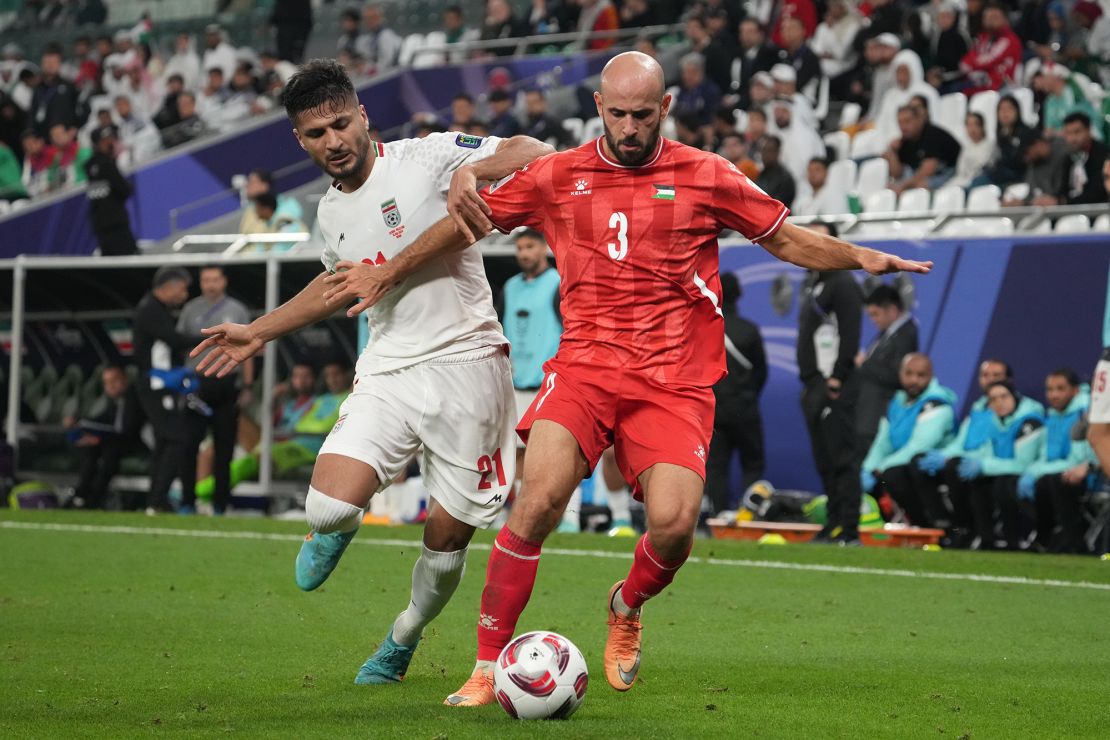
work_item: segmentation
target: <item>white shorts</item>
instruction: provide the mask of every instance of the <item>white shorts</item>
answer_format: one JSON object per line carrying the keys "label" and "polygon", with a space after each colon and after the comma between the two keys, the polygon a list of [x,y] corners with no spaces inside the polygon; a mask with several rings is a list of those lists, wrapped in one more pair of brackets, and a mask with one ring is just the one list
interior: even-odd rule
{"label": "white shorts", "polygon": [[1110,423],[1110,360],[1103,359],[1099,361],[1096,367],[1092,383],[1088,416],[1089,423],[1105,424]]}
{"label": "white shorts", "polygon": [[[516,408],[516,418],[518,424],[536,396],[538,389],[530,390],[522,390],[514,389]],[[516,434],[516,445],[518,449],[524,449],[525,445],[522,439]]]}
{"label": "white shorts", "polygon": [[423,444],[422,477],[429,494],[454,518],[482,529],[491,526],[507,499],[515,474],[515,423],[517,418],[509,359],[502,347],[490,347],[441,357],[395,371],[357,376],[353,392],[341,406],[339,419],[324,442],[319,454],[338,454],[367,463],[376,470],[383,489],[395,480]]}

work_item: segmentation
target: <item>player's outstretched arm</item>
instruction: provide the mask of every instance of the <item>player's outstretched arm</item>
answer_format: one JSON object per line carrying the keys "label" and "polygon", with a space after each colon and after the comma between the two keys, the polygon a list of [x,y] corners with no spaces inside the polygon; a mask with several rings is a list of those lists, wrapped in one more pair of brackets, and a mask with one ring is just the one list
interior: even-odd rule
{"label": "player's outstretched arm", "polygon": [[317,276],[298,294],[278,308],[247,325],[226,323],[200,330],[207,337],[195,347],[189,355],[194,357],[206,351],[211,350],[197,365],[197,371],[207,376],[223,377],[261,350],[267,342],[326,318],[335,310],[325,302],[323,295],[327,288],[324,279],[329,274],[325,272]]}
{"label": "player's outstretched arm", "polygon": [[[328,289],[324,294],[324,299],[333,310],[353,300],[360,299],[359,303],[349,308],[346,315],[353,317],[373,306],[393,287],[435,258],[468,247],[473,241],[457,230],[452,218],[448,216],[440,220],[395,256],[380,266],[344,261],[335,264],[337,272],[323,279]],[[484,237],[486,232],[481,232],[479,238]]]}
{"label": "player's outstretched arm", "polygon": [[793,224],[784,223],[774,235],[762,241],[760,245],[778,259],[809,269],[822,271],[863,269],[871,274],[878,275],[896,272],[928,273],[933,265],[933,261],[918,261],[905,259],[873,249],[861,247],[831,236],[821,234]]}
{"label": "player's outstretched arm", "polygon": [[555,151],[549,145],[527,136],[514,136],[501,142],[495,153],[474,163],[460,166],[453,174],[447,198],[448,211],[458,229],[473,243],[477,239],[469,224],[473,224],[484,234],[494,229],[488,218],[491,209],[478,194],[478,183],[484,181],[495,181],[507,176],[535,160]]}

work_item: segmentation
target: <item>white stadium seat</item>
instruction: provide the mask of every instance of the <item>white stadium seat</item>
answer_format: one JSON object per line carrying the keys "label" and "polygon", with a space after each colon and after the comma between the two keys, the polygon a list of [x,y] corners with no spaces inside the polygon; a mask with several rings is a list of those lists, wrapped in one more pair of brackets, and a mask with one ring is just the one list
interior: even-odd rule
{"label": "white stadium seat", "polygon": [[837,192],[848,194],[854,190],[858,168],[855,162],[849,159],[843,159],[830,163],[825,187],[832,188]]}
{"label": "white stadium seat", "polygon": [[1070,214],[1062,217],[1056,221],[1054,228],[1054,232],[1060,234],[1067,234],[1086,233],[1090,231],[1091,226],[1088,217],[1082,214]]}
{"label": "white stadium seat", "polygon": [[959,186],[945,186],[936,191],[933,198],[933,209],[938,212],[945,213],[962,212],[964,209],[966,194],[963,188]]}
{"label": "white stadium seat", "polygon": [[[967,111],[979,113],[984,118],[984,129],[989,138],[993,138],[996,130],[997,106],[1000,95],[996,90],[987,90],[976,94],[969,102]],[[961,124],[961,133],[965,130]]]}
{"label": "white stadium seat", "polygon": [[962,136],[965,130],[965,120],[968,103],[967,97],[962,93],[951,93],[941,97],[939,113],[937,119],[937,125],[945,129],[955,136]]}
{"label": "white stadium seat", "polygon": [[931,195],[930,191],[924,188],[915,188],[904,191],[898,202],[897,210],[900,212],[915,212],[928,211],[930,207],[930,201]]}
{"label": "white stadium seat", "polygon": [[[851,148],[851,138],[845,131],[837,131],[826,134],[823,138],[823,140],[829,153],[830,158],[839,160],[847,158]],[[835,157],[833,151],[835,149]]]}
{"label": "white stadium seat", "polygon": [[1036,127],[1039,122],[1035,107],[1034,96],[1033,90],[1029,87],[1016,87],[1007,90],[1007,94],[1015,98],[1018,102],[1022,120],[1025,124],[1031,127]]}
{"label": "white stadium seat", "polygon": [[968,194],[967,205],[967,211],[983,211],[998,210],[1000,206],[1001,191],[996,185],[983,185],[972,189]]}
{"label": "white stadium seat", "polygon": [[416,53],[424,46],[425,35],[421,33],[411,33],[405,36],[402,42],[398,57],[398,64],[401,66],[410,66]]}
{"label": "white stadium seat", "polygon": [[1094,221],[1092,225],[1092,231],[1110,231],[1110,214],[1100,214]]}
{"label": "white stadium seat", "polygon": [[941,228],[940,233],[947,236],[993,236],[1013,233],[1013,223],[1011,219],[998,217],[967,217],[954,219],[948,222]]}
{"label": "white stadium seat", "polygon": [[897,198],[896,194],[888,188],[884,188],[867,195],[863,198],[863,209],[865,213],[890,213],[895,211]]}
{"label": "white stadium seat", "polygon": [[583,131],[584,133],[584,123],[582,119],[574,117],[563,119],[561,123],[563,127],[571,136],[574,142],[581,143],[584,141]]}
{"label": "white stadium seat", "polygon": [[844,104],[842,108],[838,127],[842,128],[857,124],[862,113],[862,108],[859,104],[850,102]]}
{"label": "white stadium seat", "polygon": [[878,190],[885,189],[889,178],[889,163],[883,158],[874,158],[864,161],[858,168],[858,178],[856,182],[855,191],[863,198]]}
{"label": "white stadium seat", "polygon": [[599,117],[594,117],[585,122],[584,127],[582,143],[588,142],[598,138],[604,133],[604,125],[602,121]]}
{"label": "white stadium seat", "polygon": [[1002,198],[1003,201],[1010,200],[1025,200],[1029,195],[1030,191],[1030,187],[1028,183],[1015,183],[1008,186],[1004,192]]}
{"label": "white stadium seat", "polygon": [[882,142],[882,138],[878,131],[873,129],[858,132],[852,140],[851,153],[851,157],[854,159],[877,156],[881,155],[885,149],[887,143]]}

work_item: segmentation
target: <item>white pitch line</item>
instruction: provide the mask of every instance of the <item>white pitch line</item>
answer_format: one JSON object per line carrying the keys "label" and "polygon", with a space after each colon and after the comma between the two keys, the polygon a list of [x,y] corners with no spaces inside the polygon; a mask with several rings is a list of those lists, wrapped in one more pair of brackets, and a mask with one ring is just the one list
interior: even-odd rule
{"label": "white pitch line", "polygon": [[[708,565],[860,575],[864,575],[1046,587],[1073,588],[1110,592],[1110,584],[1085,581],[1073,581],[979,574],[951,573],[805,563],[795,563],[774,561],[691,557],[688,562]],[[300,542],[304,539],[302,535],[258,532],[134,527],[115,525],[86,525],[51,523],[0,521],[0,528],[39,531],[140,535],[156,535],[216,539]],[[586,549],[544,548],[544,553],[563,556],[604,558],[630,560],[631,553]],[[418,548],[422,543],[418,540],[363,538],[354,539],[355,544],[382,547]],[[472,543],[470,549],[477,551],[488,551],[491,546],[483,543]]]}

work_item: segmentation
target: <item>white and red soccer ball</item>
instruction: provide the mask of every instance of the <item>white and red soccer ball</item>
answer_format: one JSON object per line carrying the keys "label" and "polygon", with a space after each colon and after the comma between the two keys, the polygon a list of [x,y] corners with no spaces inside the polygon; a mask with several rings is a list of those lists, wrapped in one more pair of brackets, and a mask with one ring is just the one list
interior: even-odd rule
{"label": "white and red soccer ball", "polygon": [[511,717],[519,719],[565,719],[570,717],[582,703],[588,683],[588,673],[586,663],[579,649],[565,637],[552,632],[536,631],[517,636],[504,648],[494,668],[495,695],[503,708]]}

